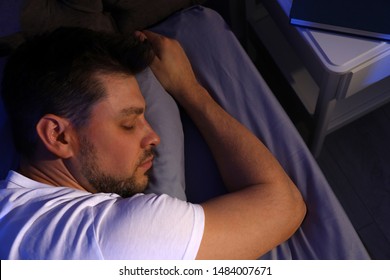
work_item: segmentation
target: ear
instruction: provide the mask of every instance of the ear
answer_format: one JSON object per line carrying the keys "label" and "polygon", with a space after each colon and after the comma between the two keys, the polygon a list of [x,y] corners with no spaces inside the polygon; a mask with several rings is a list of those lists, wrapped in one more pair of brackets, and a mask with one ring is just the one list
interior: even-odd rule
{"label": "ear", "polygon": [[74,148],[73,144],[72,139],[73,128],[69,120],[63,118],[52,114],[48,114],[40,119],[36,127],[37,132],[41,140],[46,148],[52,153],[58,157],[63,159],[71,157],[73,154]]}

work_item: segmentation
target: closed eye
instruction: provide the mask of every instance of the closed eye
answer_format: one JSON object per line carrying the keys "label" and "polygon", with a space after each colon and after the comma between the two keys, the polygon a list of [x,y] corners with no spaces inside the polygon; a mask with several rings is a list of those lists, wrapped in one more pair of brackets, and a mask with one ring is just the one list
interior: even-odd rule
{"label": "closed eye", "polygon": [[128,131],[134,130],[135,126],[133,125],[130,126],[126,125],[122,125],[122,128]]}

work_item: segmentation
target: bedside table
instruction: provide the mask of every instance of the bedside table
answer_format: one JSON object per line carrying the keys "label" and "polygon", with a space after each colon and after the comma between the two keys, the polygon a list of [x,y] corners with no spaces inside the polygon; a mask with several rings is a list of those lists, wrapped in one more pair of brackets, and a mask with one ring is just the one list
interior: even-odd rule
{"label": "bedside table", "polygon": [[313,154],[317,157],[320,152],[326,135],[361,116],[390,101],[390,44],[385,42],[292,26],[289,22],[289,12],[291,8],[292,0],[246,0],[246,18],[256,35],[268,50],[273,59],[304,105],[307,111],[313,116],[315,127],[310,145]]}

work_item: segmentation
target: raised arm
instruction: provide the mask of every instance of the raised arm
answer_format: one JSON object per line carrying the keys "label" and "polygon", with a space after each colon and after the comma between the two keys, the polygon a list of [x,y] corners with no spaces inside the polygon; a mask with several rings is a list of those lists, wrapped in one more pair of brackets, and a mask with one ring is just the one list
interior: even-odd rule
{"label": "raised arm", "polygon": [[151,43],[156,54],[155,60],[152,65],[152,70],[165,88],[187,112],[199,129],[212,151],[223,179],[230,193],[213,199],[202,204],[205,214],[205,229],[197,259],[255,259],[289,238],[296,230],[303,220],[306,210],[303,200],[298,190],[277,161],[259,139],[221,108],[211,97],[205,88],[198,83],[185,53],[178,42],[145,30],[145,35]]}

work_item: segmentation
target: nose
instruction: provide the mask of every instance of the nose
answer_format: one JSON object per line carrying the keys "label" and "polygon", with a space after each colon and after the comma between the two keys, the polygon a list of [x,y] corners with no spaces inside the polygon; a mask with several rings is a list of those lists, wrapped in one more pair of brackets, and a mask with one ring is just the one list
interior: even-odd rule
{"label": "nose", "polygon": [[159,136],[153,129],[147,121],[145,119],[145,127],[144,125],[145,131],[145,135],[142,140],[141,145],[142,148],[147,148],[151,146],[155,147],[160,144],[160,140],[161,140]]}

